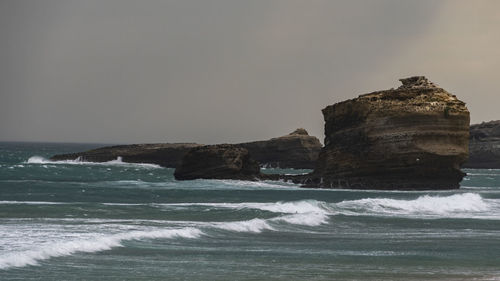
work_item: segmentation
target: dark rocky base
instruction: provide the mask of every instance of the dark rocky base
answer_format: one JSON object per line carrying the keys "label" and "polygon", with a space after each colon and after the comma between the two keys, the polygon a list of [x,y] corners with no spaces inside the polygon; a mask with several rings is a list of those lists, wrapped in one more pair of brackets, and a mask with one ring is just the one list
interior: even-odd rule
{"label": "dark rocky base", "polygon": [[373,190],[447,190],[458,189],[460,186],[457,181],[452,181],[448,178],[436,179],[437,178],[423,179],[408,179],[384,177],[355,177],[343,178],[321,177],[310,175],[299,175],[301,176],[284,177],[282,179],[299,184],[304,188],[346,189]]}

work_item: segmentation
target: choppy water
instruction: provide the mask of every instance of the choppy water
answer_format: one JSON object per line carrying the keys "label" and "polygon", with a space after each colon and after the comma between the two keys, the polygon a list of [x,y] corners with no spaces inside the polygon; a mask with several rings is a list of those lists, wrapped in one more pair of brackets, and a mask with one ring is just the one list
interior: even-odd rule
{"label": "choppy water", "polygon": [[[117,160],[106,163],[52,162],[47,159],[50,155],[89,149],[93,145],[57,144],[0,143],[0,280],[439,280],[500,280],[500,170],[469,170],[460,190],[435,192],[362,191],[306,189],[280,182],[258,182],[203,180],[177,182],[173,178],[173,169],[164,169],[153,165],[127,164]],[[304,173],[299,170],[279,170],[285,173]]]}

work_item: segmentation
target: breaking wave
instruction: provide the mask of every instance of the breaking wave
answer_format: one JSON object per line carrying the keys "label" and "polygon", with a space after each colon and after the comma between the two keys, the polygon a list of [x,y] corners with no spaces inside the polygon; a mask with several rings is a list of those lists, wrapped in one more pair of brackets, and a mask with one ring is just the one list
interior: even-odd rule
{"label": "breaking wave", "polygon": [[370,215],[424,217],[449,218],[500,218],[500,205],[498,200],[488,199],[483,199],[479,194],[471,193],[464,193],[447,196],[433,196],[425,195],[413,200],[402,200],[383,198],[371,198],[349,201],[344,201],[336,204],[335,209],[343,214],[350,215]]}
{"label": "breaking wave", "polygon": [[6,269],[12,267],[20,267],[30,265],[38,265],[38,261],[56,257],[72,255],[77,252],[88,253],[104,251],[123,246],[121,243],[126,240],[150,239],[161,238],[197,238],[203,234],[198,228],[184,228],[182,229],[154,230],[155,231],[134,231],[126,233],[98,236],[92,239],[81,239],[52,243],[48,245],[25,251],[10,253],[0,257],[0,269]]}
{"label": "breaking wave", "polygon": [[[189,226],[178,228],[143,230],[132,231],[115,234],[95,234],[94,238],[76,239],[51,243],[28,250],[7,253],[0,256],[0,269],[33,265],[37,265],[39,261],[49,259],[53,257],[67,256],[78,252],[87,253],[99,252],[122,246],[124,241],[130,240],[153,239],[160,238],[164,239],[179,238],[194,239],[206,235],[211,235],[209,230],[220,230],[232,232],[260,233],[264,231],[286,231],[290,225],[317,226],[328,223],[329,217],[338,215],[355,216],[398,216],[410,218],[461,218],[500,219],[500,204],[497,199],[485,199],[474,193],[464,193],[447,196],[434,196],[424,195],[412,200],[405,200],[385,198],[367,198],[356,200],[349,200],[336,203],[330,203],[314,200],[305,200],[288,202],[258,203],[247,202],[239,203],[191,203],[153,204],[165,207],[174,206],[208,206],[216,208],[222,208],[243,209],[247,208],[279,213],[278,216],[265,219],[259,218],[243,221],[215,222],[194,222]],[[2,201],[7,204],[20,203],[15,201]],[[49,204],[54,202],[44,202]]]}
{"label": "breaking wave", "polygon": [[325,213],[327,210],[327,203],[319,201],[313,200],[303,200],[299,201],[283,202],[259,203],[246,202],[242,203],[183,203],[161,204],[155,204],[161,206],[205,206],[217,208],[247,209],[256,209],[278,213],[308,213],[312,212]]}
{"label": "breaking wave", "polygon": [[385,198],[367,198],[356,200],[348,200],[336,203],[330,203],[314,200],[306,200],[287,202],[263,203],[190,203],[156,204],[164,207],[173,206],[205,206],[217,208],[248,209],[257,209],[276,213],[293,214],[299,215],[304,213],[308,218],[312,218],[314,214],[319,221],[325,221],[325,216],[336,215],[358,216],[362,215],[371,216],[397,216],[413,218],[417,217],[426,218],[467,218],[490,219],[500,219],[500,200],[494,199],[484,199],[479,194],[473,193],[464,193],[447,196],[436,196],[424,195],[412,200],[395,199]]}
{"label": "breaking wave", "polygon": [[161,168],[161,166],[155,164],[143,163],[132,163],[124,162],[122,157],[118,156],[117,159],[105,162],[93,162],[83,161],[81,157],[79,157],[73,160],[67,160],[53,161],[40,156],[31,156],[24,164],[55,164],[78,165],[89,165],[112,166],[130,166],[134,167],[153,168]]}

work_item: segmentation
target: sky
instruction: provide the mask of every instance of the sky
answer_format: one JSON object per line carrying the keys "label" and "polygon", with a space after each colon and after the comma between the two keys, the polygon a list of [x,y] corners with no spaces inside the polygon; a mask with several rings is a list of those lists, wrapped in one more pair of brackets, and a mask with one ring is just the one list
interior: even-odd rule
{"label": "sky", "polygon": [[193,142],[208,144],[240,142],[267,139],[286,134],[301,126],[322,140],[324,123],[321,108],[369,92],[400,86],[398,79],[415,75],[424,75],[468,104],[472,123],[500,119],[500,94],[497,83],[500,71],[500,1],[368,0],[323,1],[317,0],[180,0],[172,1],[140,0],[0,0],[0,141],[94,142],[110,143]]}

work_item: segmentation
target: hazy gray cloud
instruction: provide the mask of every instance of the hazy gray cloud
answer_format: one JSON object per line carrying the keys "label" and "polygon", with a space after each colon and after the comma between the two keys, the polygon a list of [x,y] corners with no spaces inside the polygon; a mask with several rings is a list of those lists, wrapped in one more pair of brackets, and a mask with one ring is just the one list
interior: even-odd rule
{"label": "hazy gray cloud", "polygon": [[323,122],[320,110],[327,105],[370,91],[398,86],[397,78],[409,75],[423,74],[468,102],[474,121],[498,119],[493,103],[498,101],[494,77],[499,58],[497,29],[499,25],[498,4],[494,1],[473,3],[453,1],[300,1],[286,0],[238,1],[230,0],[196,1],[50,0],[44,1],[0,0],[0,140],[123,142],[162,142],[191,141],[203,143],[232,142],[270,138],[303,127],[322,139]]}

